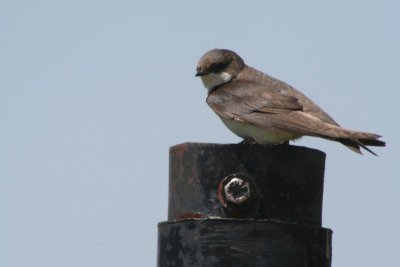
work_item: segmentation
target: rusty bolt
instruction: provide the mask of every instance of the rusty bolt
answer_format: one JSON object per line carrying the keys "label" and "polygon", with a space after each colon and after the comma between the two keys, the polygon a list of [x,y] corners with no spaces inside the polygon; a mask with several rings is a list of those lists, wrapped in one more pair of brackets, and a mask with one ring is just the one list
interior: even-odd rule
{"label": "rusty bolt", "polygon": [[251,196],[251,194],[249,182],[245,181],[242,179],[238,177],[232,177],[229,182],[228,181],[224,187],[224,191],[226,199],[226,201],[232,203],[232,204],[241,205],[247,201]]}
{"label": "rusty bolt", "polygon": [[252,178],[248,174],[240,173],[232,173],[221,180],[218,186],[218,198],[223,207],[227,213],[227,217],[244,218],[256,209],[258,201],[258,195],[256,186]]}

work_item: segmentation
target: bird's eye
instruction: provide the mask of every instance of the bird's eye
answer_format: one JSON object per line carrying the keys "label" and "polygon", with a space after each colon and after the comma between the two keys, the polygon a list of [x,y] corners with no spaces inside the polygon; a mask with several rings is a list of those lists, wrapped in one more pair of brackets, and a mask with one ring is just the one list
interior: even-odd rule
{"label": "bird's eye", "polygon": [[217,70],[221,70],[225,68],[228,64],[224,62],[220,62],[222,63],[218,63],[214,64],[213,69],[219,71]]}

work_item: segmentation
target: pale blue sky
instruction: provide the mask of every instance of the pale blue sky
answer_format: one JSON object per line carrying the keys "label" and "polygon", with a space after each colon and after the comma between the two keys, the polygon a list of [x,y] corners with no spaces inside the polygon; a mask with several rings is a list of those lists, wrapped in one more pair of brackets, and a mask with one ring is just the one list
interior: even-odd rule
{"label": "pale blue sky", "polygon": [[241,140],[226,129],[205,103],[206,91],[199,80],[194,77],[196,64],[202,54],[215,47],[232,49],[239,53],[247,63],[298,88],[321,106],[345,127],[380,133],[389,147],[374,149],[380,157],[357,155],[339,144],[313,138],[305,138],[295,143],[327,152],[323,226],[333,229],[333,267],[359,266],[368,267],[400,265],[398,256],[400,233],[399,227],[400,179],[399,171],[400,133],[398,103],[400,96],[400,1],[336,1],[326,4],[321,1],[261,1],[234,3],[230,1],[96,1],[92,0],[50,1],[0,0],[0,241],[0,267],[63,267],[156,266],[157,223],[166,219],[168,183],[168,147],[186,141],[230,143]]}

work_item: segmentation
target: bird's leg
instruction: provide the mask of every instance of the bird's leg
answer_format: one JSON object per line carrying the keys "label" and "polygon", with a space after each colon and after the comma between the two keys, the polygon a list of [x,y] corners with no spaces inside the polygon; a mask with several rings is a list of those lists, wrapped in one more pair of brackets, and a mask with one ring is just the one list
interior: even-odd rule
{"label": "bird's leg", "polygon": [[245,138],[238,144],[256,144],[256,141],[254,139],[250,138]]}

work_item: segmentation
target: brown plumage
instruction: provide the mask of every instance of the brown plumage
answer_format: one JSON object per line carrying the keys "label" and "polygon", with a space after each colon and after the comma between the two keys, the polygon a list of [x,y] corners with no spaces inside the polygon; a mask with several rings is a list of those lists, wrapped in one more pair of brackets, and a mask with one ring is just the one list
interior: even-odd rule
{"label": "brown plumage", "polygon": [[251,139],[260,144],[265,145],[280,144],[306,135],[324,138],[342,143],[357,153],[361,153],[360,146],[375,155],[367,146],[385,146],[385,142],[377,139],[381,136],[375,134],[344,129],[316,104],[297,90],[285,83],[246,65],[242,59],[233,51],[221,49],[214,49],[205,54],[198,63],[196,76],[200,76],[204,84],[208,89],[207,102],[229,129],[242,138]]}

